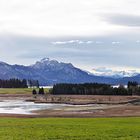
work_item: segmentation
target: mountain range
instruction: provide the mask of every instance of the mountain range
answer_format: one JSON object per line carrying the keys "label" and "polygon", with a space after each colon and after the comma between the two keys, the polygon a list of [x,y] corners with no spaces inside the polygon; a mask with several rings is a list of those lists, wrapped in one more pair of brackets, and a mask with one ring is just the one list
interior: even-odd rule
{"label": "mountain range", "polygon": [[135,70],[114,70],[104,67],[100,67],[96,68],[93,68],[91,72],[93,74],[99,76],[109,77],[116,78],[131,77],[135,76],[139,74],[139,72]]}
{"label": "mountain range", "polygon": [[52,85],[58,83],[78,83],[95,82],[99,83],[116,84],[125,84],[129,81],[136,81],[140,82],[140,74],[137,74],[133,76],[129,77],[117,77],[102,75],[95,75],[75,67],[70,63],[67,63],[59,62],[55,60],[50,60],[49,58],[45,58],[41,60],[36,62],[35,64],[27,66],[20,65],[14,64],[16,65],[11,65],[4,62],[0,62],[0,79],[8,79],[12,78],[25,79],[30,79],[39,80],[39,83],[42,85]]}

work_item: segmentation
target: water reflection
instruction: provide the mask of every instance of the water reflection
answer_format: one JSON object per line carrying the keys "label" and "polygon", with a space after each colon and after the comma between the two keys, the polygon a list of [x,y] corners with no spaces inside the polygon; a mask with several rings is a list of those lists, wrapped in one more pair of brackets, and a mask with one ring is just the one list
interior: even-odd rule
{"label": "water reflection", "polygon": [[40,103],[28,102],[21,100],[5,100],[2,102],[0,102],[0,113],[16,114],[31,114],[31,112],[35,110],[50,109],[59,109],[65,106],[65,107],[70,105],[60,104],[44,104]]}

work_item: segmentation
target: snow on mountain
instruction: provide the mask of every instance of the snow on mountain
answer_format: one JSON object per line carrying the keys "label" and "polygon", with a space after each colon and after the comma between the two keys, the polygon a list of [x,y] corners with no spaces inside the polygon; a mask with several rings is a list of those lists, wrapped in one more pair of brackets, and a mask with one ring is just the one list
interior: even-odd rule
{"label": "snow on mountain", "polygon": [[113,78],[107,78],[91,75],[90,75],[86,72],[78,68],[74,67],[71,63],[67,63],[59,62],[56,60],[50,60],[49,58],[45,58],[41,60],[36,62],[35,64],[29,66],[17,65],[10,65],[3,62],[0,63],[0,79],[8,79],[12,78],[25,79],[30,79],[39,80],[40,84],[43,85],[52,85],[58,83],[82,83],[89,82],[108,83],[112,83]]}
{"label": "snow on mountain", "polygon": [[98,76],[110,77],[117,78],[130,77],[135,76],[139,74],[140,73],[135,70],[119,70],[121,71],[117,70],[113,70],[105,67],[98,67],[100,68],[96,68],[92,69],[92,72],[91,73]]}
{"label": "snow on mountain", "polygon": [[90,72],[84,71],[78,68],[74,67],[71,63],[67,63],[59,62],[56,60],[52,60],[48,58],[45,58],[41,60],[36,62],[35,64],[29,66],[17,65],[12,65],[2,62],[0,62],[0,79],[8,79],[12,78],[25,79],[30,79],[39,80],[39,83],[42,85],[53,85],[57,83],[98,83],[115,84],[122,83],[120,84],[125,84],[129,81],[136,81],[140,82],[140,73],[138,76],[136,71],[115,71],[105,68],[103,68],[93,69],[93,73],[91,74]]}

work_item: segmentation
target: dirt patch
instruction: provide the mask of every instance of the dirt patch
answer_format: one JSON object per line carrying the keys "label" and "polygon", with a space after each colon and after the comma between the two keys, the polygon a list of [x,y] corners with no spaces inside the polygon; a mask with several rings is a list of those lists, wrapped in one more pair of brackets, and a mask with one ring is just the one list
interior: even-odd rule
{"label": "dirt patch", "polygon": [[125,116],[129,117],[140,116],[140,106],[130,105],[123,105],[119,106],[109,106],[104,108],[96,109],[77,110],[50,110],[34,111],[40,114],[41,116],[48,117],[127,117]]}
{"label": "dirt patch", "polygon": [[30,100],[28,101],[33,101],[37,103],[61,103],[77,105],[95,104],[124,104],[132,102],[140,101],[140,96],[104,96],[88,95],[50,95],[48,96],[37,96],[37,98],[33,98]]}
{"label": "dirt patch", "polygon": [[15,99],[19,100],[17,99],[25,100],[29,100],[33,98],[34,97],[30,94],[0,94],[0,101],[7,100],[17,100]]}

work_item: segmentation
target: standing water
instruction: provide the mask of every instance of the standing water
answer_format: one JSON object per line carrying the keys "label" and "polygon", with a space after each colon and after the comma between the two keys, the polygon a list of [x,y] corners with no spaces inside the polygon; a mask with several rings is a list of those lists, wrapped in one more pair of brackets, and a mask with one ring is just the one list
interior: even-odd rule
{"label": "standing water", "polygon": [[69,106],[70,105],[60,104],[45,104],[41,103],[27,102],[23,100],[5,100],[1,102],[0,103],[0,113],[16,114],[31,114],[32,112],[32,111],[36,110],[51,109],[58,109],[65,106]]}

